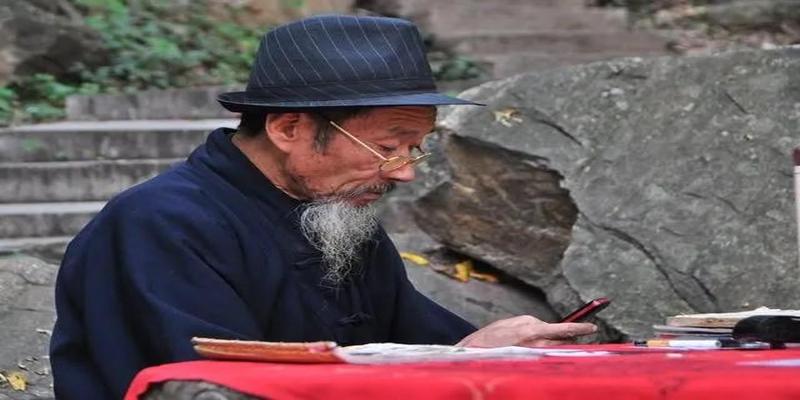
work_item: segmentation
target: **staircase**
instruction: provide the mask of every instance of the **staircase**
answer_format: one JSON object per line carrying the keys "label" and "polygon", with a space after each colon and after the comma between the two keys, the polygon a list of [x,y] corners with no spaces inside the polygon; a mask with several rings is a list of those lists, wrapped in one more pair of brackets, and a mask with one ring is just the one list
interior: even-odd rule
{"label": "staircase", "polygon": [[200,120],[75,121],[17,127],[0,131],[0,234],[0,252],[10,252],[23,250],[58,255],[64,246],[112,196],[128,187],[151,177],[186,157],[192,149],[204,141],[210,131],[221,126],[236,127],[236,121],[228,119]]}

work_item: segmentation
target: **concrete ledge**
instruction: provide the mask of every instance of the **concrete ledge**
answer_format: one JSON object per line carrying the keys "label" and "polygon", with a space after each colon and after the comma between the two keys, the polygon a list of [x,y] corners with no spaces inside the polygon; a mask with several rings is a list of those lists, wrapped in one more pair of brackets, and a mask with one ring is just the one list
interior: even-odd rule
{"label": "concrete ledge", "polygon": [[0,203],[53,202],[80,201],[102,201],[135,184],[152,177],[183,159],[173,159],[124,160],[102,161],[42,162],[0,163],[0,187],[5,188],[0,193]]}
{"label": "concrete ledge", "polygon": [[187,156],[195,147],[204,142],[209,132],[219,127],[236,127],[239,120],[223,119],[210,120],[150,120],[128,121],[85,122],[64,122],[23,126],[0,130],[0,160],[7,162],[69,161],[82,160],[179,158]]}
{"label": "concrete ledge", "polygon": [[230,118],[236,116],[223,108],[216,100],[217,94],[233,91],[243,90],[244,85],[158,90],[151,90],[127,94],[81,96],[70,96],[66,102],[67,119],[72,120],[86,120],[95,121],[118,120],[160,119],[188,118],[192,119],[215,118]]}

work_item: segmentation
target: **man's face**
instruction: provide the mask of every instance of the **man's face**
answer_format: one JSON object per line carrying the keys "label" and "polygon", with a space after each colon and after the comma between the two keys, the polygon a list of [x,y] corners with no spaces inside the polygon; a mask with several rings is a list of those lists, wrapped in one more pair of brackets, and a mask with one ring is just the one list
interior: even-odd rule
{"label": "man's face", "polygon": [[[381,160],[352,139],[330,127],[330,137],[323,149],[315,144],[316,124],[307,116],[298,126],[301,136],[287,155],[285,167],[295,186],[307,199],[316,200],[343,197],[354,206],[366,205],[378,199],[395,183],[408,182],[415,178],[413,166],[405,166],[392,171],[379,171]],[[409,107],[376,108],[340,123],[341,127],[386,157],[407,156],[422,143],[423,138],[433,129],[435,114],[431,107]]]}

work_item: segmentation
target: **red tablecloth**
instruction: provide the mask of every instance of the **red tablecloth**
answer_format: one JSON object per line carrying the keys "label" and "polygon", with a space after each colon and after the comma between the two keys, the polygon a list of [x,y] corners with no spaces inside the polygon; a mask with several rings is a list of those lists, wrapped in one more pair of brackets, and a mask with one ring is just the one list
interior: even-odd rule
{"label": "red tablecloth", "polygon": [[344,398],[348,399],[397,398],[418,400],[429,399],[673,399],[800,399],[800,349],[764,350],[667,351],[652,349],[641,349],[626,345],[596,345],[582,348],[590,350],[608,350],[616,354],[593,357],[547,357],[531,360],[488,360],[452,363],[429,363],[390,365],[313,364],[309,365],[240,362],[200,361],[171,364],[145,369],[137,375],[126,396],[126,400],[133,400],[145,392],[150,384],[171,380],[201,380],[223,385],[248,394],[275,399],[319,399]]}

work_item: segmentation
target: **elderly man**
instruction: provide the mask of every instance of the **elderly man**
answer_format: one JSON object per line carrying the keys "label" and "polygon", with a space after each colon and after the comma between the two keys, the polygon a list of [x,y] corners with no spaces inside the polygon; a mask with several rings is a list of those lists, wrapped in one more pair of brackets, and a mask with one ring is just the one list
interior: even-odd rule
{"label": "elderly man", "polygon": [[543,345],[555,343],[595,331],[592,324],[547,324],[528,315],[502,320],[478,330],[417,292],[408,281],[399,254],[376,220],[371,204],[397,184],[414,180],[414,164],[426,158],[421,144],[434,125],[436,104],[473,104],[437,93],[417,30],[411,23],[397,19],[323,15],[272,29],[262,40],[246,91],[222,94],[219,100],[225,108],[243,114],[238,130],[218,129],[182,164],[113,198],[70,244],[59,274],[56,291],[58,317],[50,351],[58,399],[120,399],[134,375],[146,366],[198,358],[190,342],[191,336],[272,341],[306,341],[331,340],[346,345],[374,342],[457,344],[468,346]]}

